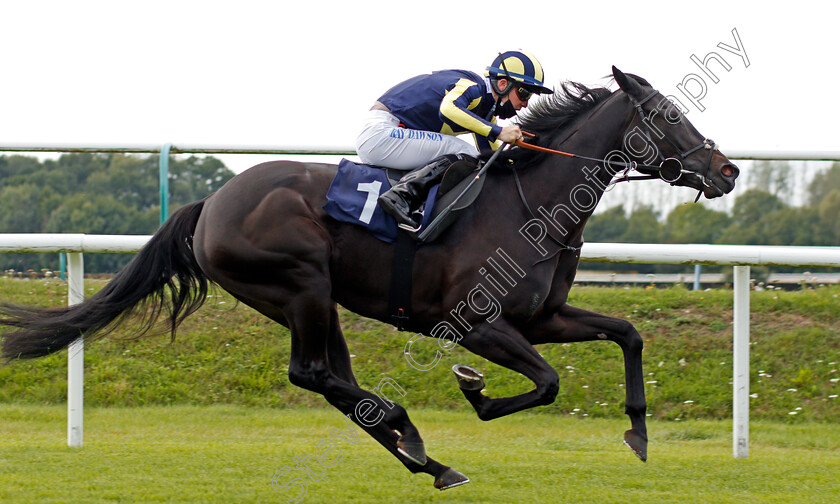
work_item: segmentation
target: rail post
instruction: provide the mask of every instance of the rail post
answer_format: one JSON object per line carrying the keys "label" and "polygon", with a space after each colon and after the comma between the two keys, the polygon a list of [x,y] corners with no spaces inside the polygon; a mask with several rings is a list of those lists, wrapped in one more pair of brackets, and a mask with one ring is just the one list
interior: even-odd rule
{"label": "rail post", "polygon": [[169,201],[168,195],[169,191],[168,179],[169,173],[169,168],[170,152],[172,147],[172,143],[167,143],[162,146],[160,151],[159,166],[160,206],[160,224],[162,225],[168,217],[169,213],[168,205]]}
{"label": "rail post", "polygon": [[733,350],[733,454],[735,458],[744,458],[748,457],[749,423],[749,390],[750,382],[749,377],[750,293],[750,266],[733,266],[734,279]]}
{"label": "rail post", "polygon": [[[68,346],[68,447],[79,447],[83,445],[84,365],[84,344],[82,336]],[[74,305],[80,303],[84,300],[84,271],[83,254],[79,252],[67,253],[68,261],[68,305]]]}

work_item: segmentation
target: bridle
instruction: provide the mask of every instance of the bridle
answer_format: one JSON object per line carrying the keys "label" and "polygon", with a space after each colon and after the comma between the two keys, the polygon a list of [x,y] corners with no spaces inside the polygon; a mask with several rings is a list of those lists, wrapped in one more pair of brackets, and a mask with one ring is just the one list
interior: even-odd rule
{"label": "bridle", "polygon": [[[588,157],[530,144],[520,139],[515,142],[517,146],[536,151],[593,161],[623,168],[620,175],[617,170],[614,182],[619,182],[637,180],[648,180],[658,178],[674,186],[684,173],[692,173],[700,178],[703,184],[708,187],[712,156],[718,148],[717,144],[711,139],[705,139],[697,145],[684,151],[670,138],[665,134],[657,130],[656,134],[672,146],[679,157],[665,157],[658,148],[657,152],[660,162],[659,166],[640,163],[633,161],[628,162]],[[645,119],[643,105],[660,93],[655,90],[641,100],[637,100],[628,93],[626,93],[645,127],[644,134],[651,143],[655,145],[651,136],[653,128]],[[683,160],[702,149],[708,150],[708,155],[702,171],[694,172],[683,167]],[[654,174],[644,174],[637,176],[630,176],[630,172],[641,169],[658,172]],[[537,135],[523,131],[523,135],[532,138]]]}
{"label": "bridle", "polygon": [[[660,161],[660,177],[673,185],[681,177],[683,173],[693,173],[699,177],[704,185],[708,187],[711,185],[708,182],[711,169],[711,161],[714,153],[718,148],[717,144],[712,140],[707,138],[695,146],[683,152],[678,145],[670,138],[665,133],[657,131],[658,134],[678,152],[679,158],[665,158],[658,148],[657,151]],[[634,106],[638,115],[642,118],[642,123],[645,127],[645,134],[648,140],[652,143],[651,132],[653,128],[649,122],[644,120],[645,114],[644,109],[641,107],[659,93],[654,89],[650,94],[640,101],[636,101],[634,97],[628,94],[627,95],[631,102]],[[702,171],[698,172],[692,172],[683,168],[682,163],[687,157],[702,149],[708,150],[708,155]],[[678,164],[678,170],[676,178],[670,180],[662,177],[662,167],[670,160]]]}
{"label": "bridle", "polygon": [[[719,148],[713,140],[707,138],[695,146],[683,151],[676,143],[664,133],[656,130],[657,137],[663,138],[673,147],[679,157],[665,157],[657,147],[660,164],[656,165],[642,164],[632,160],[628,162],[588,157],[527,143],[521,139],[515,140],[514,145],[535,151],[598,162],[607,165],[624,167],[620,176],[617,171],[611,183],[636,180],[647,180],[659,178],[674,186],[684,173],[692,173],[700,178],[705,187],[710,187],[709,178],[713,154]],[[651,136],[653,128],[645,119],[643,105],[660,93],[655,90],[641,100],[637,100],[628,93],[626,93],[635,109],[634,116],[638,113],[645,128],[644,133],[648,140],[655,145]],[[709,150],[705,165],[701,171],[695,172],[684,169],[682,161],[702,149]],[[573,247],[556,238],[546,231],[546,236],[559,247],[558,251],[536,262],[542,262],[565,250],[578,251],[581,247]],[[516,170],[513,168],[514,179],[521,200],[532,218],[537,219],[527,201]],[[638,176],[629,176],[630,171],[638,171],[639,168],[656,172],[656,174],[642,174]],[[522,131],[523,137],[536,138],[535,134]],[[703,193],[701,189],[694,202],[698,201]],[[488,163],[492,163],[495,154]],[[504,149],[500,148],[496,155]]]}

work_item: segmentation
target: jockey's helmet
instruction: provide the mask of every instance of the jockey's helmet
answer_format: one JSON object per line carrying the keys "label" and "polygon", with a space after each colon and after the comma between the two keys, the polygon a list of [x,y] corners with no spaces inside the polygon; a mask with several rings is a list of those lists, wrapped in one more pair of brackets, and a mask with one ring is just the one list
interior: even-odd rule
{"label": "jockey's helmet", "polygon": [[535,93],[546,93],[550,94],[554,92],[543,85],[544,75],[542,67],[536,57],[529,53],[524,51],[519,50],[517,51],[508,51],[501,53],[495,58],[490,66],[486,67],[485,76],[492,80],[504,78],[518,82],[526,88]]}

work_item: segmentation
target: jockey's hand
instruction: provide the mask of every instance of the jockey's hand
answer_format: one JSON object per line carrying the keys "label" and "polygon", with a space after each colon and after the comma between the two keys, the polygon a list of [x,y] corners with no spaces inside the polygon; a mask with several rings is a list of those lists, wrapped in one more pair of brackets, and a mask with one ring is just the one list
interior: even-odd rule
{"label": "jockey's hand", "polygon": [[517,140],[522,139],[523,137],[520,127],[517,125],[510,125],[502,127],[502,132],[498,135],[497,139],[503,142],[508,143],[513,143]]}

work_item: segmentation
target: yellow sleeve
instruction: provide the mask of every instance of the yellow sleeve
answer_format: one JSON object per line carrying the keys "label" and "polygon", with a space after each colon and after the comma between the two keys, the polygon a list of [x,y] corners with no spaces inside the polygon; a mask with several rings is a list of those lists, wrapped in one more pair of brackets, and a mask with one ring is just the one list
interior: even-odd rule
{"label": "yellow sleeve", "polygon": [[476,107],[482,99],[477,98],[469,103],[466,110],[456,104],[456,101],[464,95],[465,91],[471,87],[478,84],[473,81],[468,79],[462,78],[455,85],[444,97],[440,106],[440,113],[448,120],[466,129],[484,137],[493,137],[494,140],[498,132],[494,135],[494,129],[499,129],[501,128],[467,111]]}

